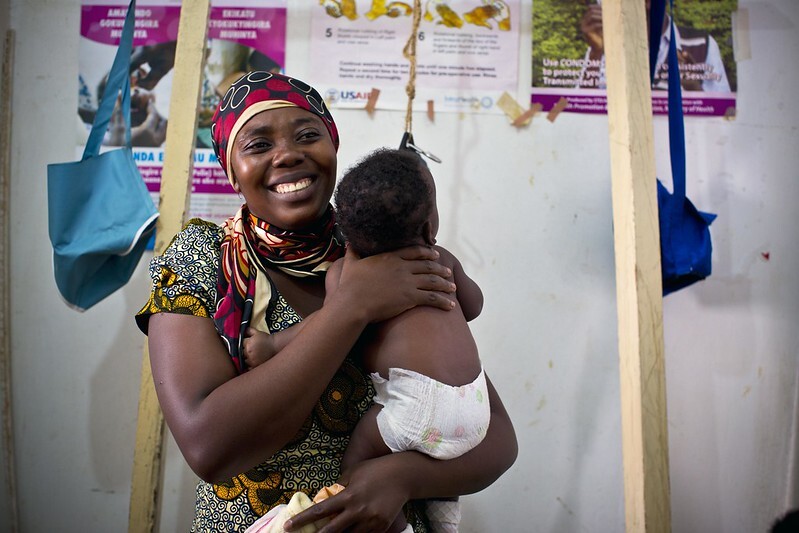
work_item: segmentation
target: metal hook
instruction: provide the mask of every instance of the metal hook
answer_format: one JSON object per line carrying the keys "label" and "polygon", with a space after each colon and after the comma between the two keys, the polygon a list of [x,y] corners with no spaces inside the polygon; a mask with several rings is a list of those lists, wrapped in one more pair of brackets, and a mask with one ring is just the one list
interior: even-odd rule
{"label": "metal hook", "polygon": [[400,147],[402,149],[408,149],[412,150],[418,154],[428,158],[433,161],[438,163],[442,163],[442,160],[433,154],[415,145],[414,142],[413,135],[406,132],[403,136]]}
{"label": "metal hook", "polygon": [[437,163],[442,163],[442,160],[433,154],[424,150],[410,142],[408,142],[407,147],[428,158]]}

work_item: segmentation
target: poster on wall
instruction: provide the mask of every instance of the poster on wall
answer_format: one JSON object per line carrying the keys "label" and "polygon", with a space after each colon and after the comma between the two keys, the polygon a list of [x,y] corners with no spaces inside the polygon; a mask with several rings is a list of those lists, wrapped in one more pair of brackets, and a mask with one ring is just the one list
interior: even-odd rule
{"label": "poster on wall", "polygon": [[[208,53],[202,83],[189,215],[220,223],[239,207],[241,200],[233,191],[211,148],[210,122],[218,101],[233,81],[250,69],[281,72],[285,64],[286,36],[286,0],[212,0],[208,29]],[[131,139],[134,157],[144,180],[157,206],[163,162],[181,1],[177,0],[138,0],[131,60]],[[78,89],[77,157],[81,155],[102,94],[106,77],[114,59],[129,0],[81,0]],[[110,147],[124,144],[124,125],[118,105],[102,144]]]}
{"label": "poster on wall", "polygon": [[[535,0],[533,7],[533,29],[531,101],[548,110],[563,98],[567,103],[563,111],[581,113],[606,113],[606,86],[601,11],[601,0]],[[674,11],[684,114],[696,116],[725,116],[735,114],[737,74],[732,41],[732,15],[737,9],[737,0],[686,0],[674,3]],[[666,14],[657,59],[655,80],[652,86],[653,114],[668,114],[667,97],[668,68],[666,60],[669,44],[670,17]],[[648,13],[650,0],[639,0],[644,2]]]}
{"label": "poster on wall", "polygon": [[[495,103],[505,90],[515,95],[518,89],[519,0],[426,0],[421,2],[422,10],[416,46],[416,90],[413,109],[426,109],[431,100],[436,112],[501,112]],[[315,84],[331,107],[364,109],[374,88],[380,91],[374,108],[404,110],[407,106],[406,86],[409,80],[410,62],[402,53],[413,30],[412,0],[323,0],[312,9],[311,23],[310,64]]]}

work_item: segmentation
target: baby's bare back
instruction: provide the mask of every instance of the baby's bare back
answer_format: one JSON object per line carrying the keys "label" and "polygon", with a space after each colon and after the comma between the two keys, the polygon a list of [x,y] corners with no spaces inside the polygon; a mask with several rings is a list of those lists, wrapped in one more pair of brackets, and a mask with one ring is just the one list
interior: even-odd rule
{"label": "baby's bare back", "polygon": [[470,383],[477,377],[481,369],[477,346],[455,295],[451,295],[457,306],[450,312],[426,306],[415,307],[387,321],[371,325],[361,337],[361,347],[366,369],[387,378],[389,367],[404,368],[418,372],[449,385],[458,386]]}

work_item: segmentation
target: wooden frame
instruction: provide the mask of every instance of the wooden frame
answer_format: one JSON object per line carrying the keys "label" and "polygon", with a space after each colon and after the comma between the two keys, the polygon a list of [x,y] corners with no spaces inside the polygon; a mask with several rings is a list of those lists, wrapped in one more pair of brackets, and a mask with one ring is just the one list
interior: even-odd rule
{"label": "wooden frame", "polygon": [[616,269],[617,299],[626,532],[669,532],[671,528],[667,420],[662,314],[662,285],[650,84],[647,29],[644,2],[640,0],[604,0],[602,4],[603,35],[605,47]]}
{"label": "wooden frame", "polygon": [[0,181],[0,400],[2,406],[2,435],[3,467],[6,484],[4,495],[8,497],[7,507],[10,514],[7,524],[12,532],[18,531],[19,525],[13,427],[11,355],[10,285],[10,216],[9,212],[11,168],[10,164],[11,146],[11,114],[13,69],[15,46],[15,30],[7,30],[3,52],[0,93],[2,97],[0,104]]}
{"label": "wooden frame", "polygon": [[[183,2],[180,16],[169,119],[160,193],[159,218],[156,229],[155,254],[163,253],[173,235],[179,232],[185,222],[190,193],[197,124],[197,110],[199,106],[203,68],[205,61],[206,37],[211,0],[188,0]],[[145,343],[142,366],[138,416],[130,502],[128,532],[133,533],[148,533],[156,530],[159,518],[160,491],[163,480],[163,449],[164,423],[154,388],[149,359],[149,352]]]}

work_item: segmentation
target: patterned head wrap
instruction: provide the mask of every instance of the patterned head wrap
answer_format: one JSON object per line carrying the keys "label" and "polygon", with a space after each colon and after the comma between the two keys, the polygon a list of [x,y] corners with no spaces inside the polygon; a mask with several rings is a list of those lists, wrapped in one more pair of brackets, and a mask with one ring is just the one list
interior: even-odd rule
{"label": "patterned head wrap", "polygon": [[253,71],[243,76],[233,83],[221,100],[213,117],[211,129],[212,147],[232,186],[234,178],[230,161],[230,157],[236,136],[244,124],[255,115],[263,111],[285,107],[300,107],[320,117],[324,123],[337,151],[339,144],[339,137],[335,123],[321,96],[314,88],[298,79],[275,73],[263,71]]}

